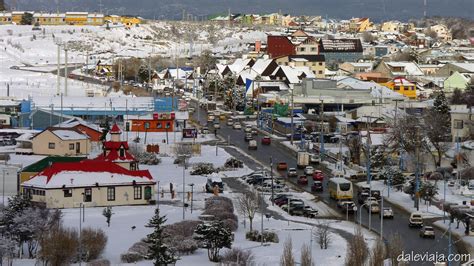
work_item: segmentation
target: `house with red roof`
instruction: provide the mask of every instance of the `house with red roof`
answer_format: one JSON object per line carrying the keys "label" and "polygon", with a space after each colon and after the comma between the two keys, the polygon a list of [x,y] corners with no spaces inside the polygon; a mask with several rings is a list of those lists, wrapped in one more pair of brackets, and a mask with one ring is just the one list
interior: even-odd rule
{"label": "house with red roof", "polygon": [[129,170],[138,170],[138,162],[135,158],[129,151],[129,146],[127,141],[122,141],[121,138],[122,131],[117,124],[114,124],[109,132],[111,136],[110,141],[103,141],[103,152],[97,157],[93,160],[112,162],[120,166]]}
{"label": "house with red roof", "polygon": [[79,162],[65,162],[55,163],[21,184],[21,189],[22,193],[30,198],[32,202],[44,205],[48,208],[70,208],[79,207],[81,203],[88,207],[133,205],[143,205],[153,203],[156,183],[148,170],[130,170],[120,166],[110,161],[92,160],[84,160]]}

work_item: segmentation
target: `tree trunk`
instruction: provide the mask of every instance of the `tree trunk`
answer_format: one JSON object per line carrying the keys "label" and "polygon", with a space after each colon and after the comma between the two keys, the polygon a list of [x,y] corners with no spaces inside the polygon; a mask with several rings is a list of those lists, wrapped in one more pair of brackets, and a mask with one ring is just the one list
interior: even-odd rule
{"label": "tree trunk", "polygon": [[249,216],[250,230],[251,232],[253,229],[253,216],[251,219]]}

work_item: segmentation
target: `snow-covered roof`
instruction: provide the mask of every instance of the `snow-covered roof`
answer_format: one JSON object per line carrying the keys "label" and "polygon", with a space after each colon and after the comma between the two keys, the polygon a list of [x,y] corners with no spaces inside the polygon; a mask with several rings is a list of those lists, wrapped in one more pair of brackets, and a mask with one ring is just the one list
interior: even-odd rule
{"label": "snow-covered roof", "polygon": [[136,184],[144,184],[151,185],[155,184],[148,170],[132,171],[122,167],[112,162],[105,161],[85,160],[80,162],[64,163],[53,163],[52,165],[23,183],[22,186],[48,189],[97,186],[129,185]]}
{"label": "snow-covered roof", "polygon": [[80,133],[76,131],[72,130],[62,129],[58,129],[60,130],[52,130],[51,132],[55,135],[62,140],[83,140],[88,139],[88,136]]}
{"label": "snow-covered roof", "polygon": [[[474,63],[451,63],[452,65],[466,70],[465,72],[474,73]],[[462,72],[464,72],[463,70]]]}
{"label": "snow-covered roof", "polygon": [[260,75],[262,74],[269,65],[271,62],[272,64],[273,59],[258,59],[252,67],[252,69]]}
{"label": "snow-covered roof", "polygon": [[80,118],[73,118],[68,120],[54,126],[54,127],[63,128],[72,128],[79,125],[83,125],[84,126],[92,129],[98,131],[100,131],[100,129],[97,125],[85,122],[85,121]]}
{"label": "snow-covered roof", "polygon": [[413,62],[386,62],[386,63],[389,67],[396,68],[403,68],[403,72],[395,72],[392,74],[397,74],[415,76],[422,76],[424,75],[423,71],[419,68],[417,64]]}
{"label": "snow-covered roof", "polygon": [[230,65],[229,66],[230,70],[234,73],[239,73],[244,70],[245,67],[250,63],[251,59],[247,59],[237,58],[234,63]]}
{"label": "snow-covered roof", "polygon": [[371,81],[363,81],[355,78],[349,77],[344,77],[340,79],[339,78],[337,86],[338,88],[345,87],[349,87],[353,89],[360,90],[371,90],[371,96],[375,98],[379,98],[402,99],[407,98],[401,94],[391,90],[390,89],[375,82]]}

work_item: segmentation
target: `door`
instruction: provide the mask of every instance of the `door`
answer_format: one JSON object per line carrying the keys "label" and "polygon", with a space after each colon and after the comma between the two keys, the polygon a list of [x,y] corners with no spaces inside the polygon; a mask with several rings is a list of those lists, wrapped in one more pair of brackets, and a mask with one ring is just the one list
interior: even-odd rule
{"label": "door", "polygon": [[80,142],[76,142],[76,153],[79,154],[81,153],[80,144]]}

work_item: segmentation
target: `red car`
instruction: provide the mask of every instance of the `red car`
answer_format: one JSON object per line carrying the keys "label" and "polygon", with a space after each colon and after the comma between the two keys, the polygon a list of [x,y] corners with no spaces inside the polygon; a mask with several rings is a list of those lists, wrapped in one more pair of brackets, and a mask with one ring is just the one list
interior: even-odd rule
{"label": "red car", "polygon": [[322,171],[318,170],[315,170],[312,176],[314,181],[320,181],[322,182],[324,178]]}
{"label": "red car", "polygon": [[267,136],[263,137],[261,140],[261,144],[264,145],[270,145],[271,143],[271,138]]}
{"label": "red car", "polygon": [[277,165],[277,170],[282,171],[287,170],[288,166],[286,162],[279,162]]}
{"label": "red car", "polygon": [[297,183],[301,185],[307,185],[308,183],[308,178],[305,176],[300,176],[298,179]]}

